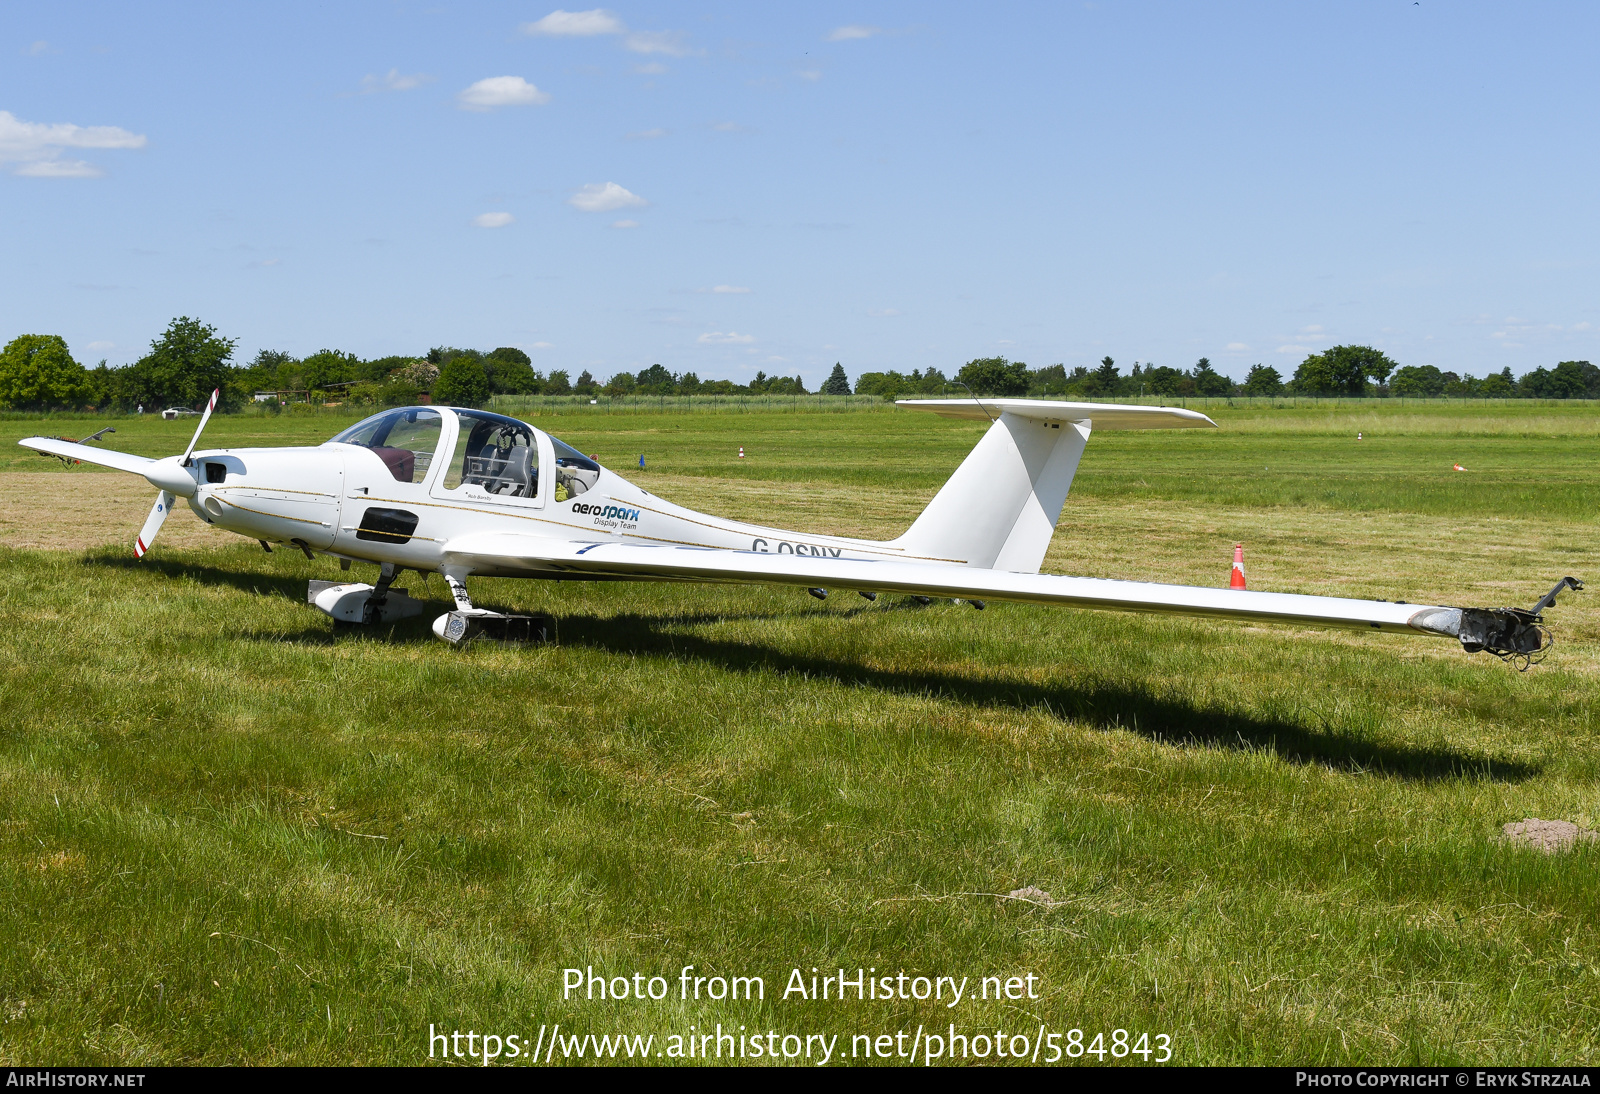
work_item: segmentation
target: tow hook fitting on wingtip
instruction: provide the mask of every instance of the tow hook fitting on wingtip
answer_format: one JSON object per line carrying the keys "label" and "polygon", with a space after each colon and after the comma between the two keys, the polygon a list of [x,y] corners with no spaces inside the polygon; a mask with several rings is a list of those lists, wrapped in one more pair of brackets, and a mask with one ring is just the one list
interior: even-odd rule
{"label": "tow hook fitting on wingtip", "polygon": [[1555,604],[1558,594],[1568,588],[1579,592],[1585,587],[1579,579],[1567,576],[1558,581],[1549,593],[1530,609],[1505,608],[1489,609],[1462,609],[1458,636],[1464,650],[1470,653],[1485,651],[1524,670],[1542,660],[1554,640],[1545,625],[1542,612]]}
{"label": "tow hook fitting on wingtip", "polygon": [[432,627],[434,634],[453,646],[461,647],[480,637],[496,642],[512,644],[538,644],[548,640],[551,626],[549,617],[541,615],[508,615],[477,609],[452,611],[437,618]]}

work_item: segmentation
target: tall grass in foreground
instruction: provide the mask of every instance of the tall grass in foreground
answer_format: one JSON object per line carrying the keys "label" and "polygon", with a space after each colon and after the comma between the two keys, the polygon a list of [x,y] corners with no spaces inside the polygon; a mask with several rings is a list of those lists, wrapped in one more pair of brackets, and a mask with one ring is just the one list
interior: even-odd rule
{"label": "tall grass in foreground", "polygon": [[[685,1032],[689,1025],[853,1034],[941,1027],[1169,1032],[1178,1062],[1591,1063],[1600,978],[1595,848],[1549,858],[1498,844],[1499,825],[1531,815],[1600,825],[1595,693],[1600,614],[1580,597],[1553,614],[1560,642],[1547,664],[1525,675],[1436,641],[995,605],[986,610],[771,590],[477,582],[479,603],[553,613],[559,640],[538,648],[445,649],[425,621],[347,634],[304,605],[304,582],[337,569],[244,545],[130,559],[124,549],[0,555],[0,937],[0,1062],[419,1062],[428,1025],[533,1036],[542,1022],[577,1031]],[[1529,602],[1547,573],[1597,571],[1592,441],[1578,430],[1497,447],[1501,470],[1434,471],[1435,438],[1408,433],[1361,448],[1333,432],[1291,440],[1247,431],[1094,437],[1047,568],[1225,581],[1222,544],[1249,527],[1257,587],[1346,585],[1369,596],[1470,595]],[[646,485],[686,504],[789,524],[844,523],[859,534],[894,534],[966,452],[979,429],[917,416],[877,418],[869,436],[839,417],[705,417],[585,425],[562,435],[614,463],[647,451]],[[778,999],[791,967],[979,976],[1037,974],[1044,998],[1020,1003],[785,1003]],[[676,977],[684,966],[766,978],[765,1002],[562,1002],[563,967]],[[1052,894],[1051,909],[994,898],[1028,884]],[[168,450],[156,429],[129,432],[130,449]],[[407,575],[412,591],[445,603],[442,586]],[[223,422],[223,434],[261,438],[261,425]],[[1315,457],[1280,477],[1264,470],[1298,454]]]}

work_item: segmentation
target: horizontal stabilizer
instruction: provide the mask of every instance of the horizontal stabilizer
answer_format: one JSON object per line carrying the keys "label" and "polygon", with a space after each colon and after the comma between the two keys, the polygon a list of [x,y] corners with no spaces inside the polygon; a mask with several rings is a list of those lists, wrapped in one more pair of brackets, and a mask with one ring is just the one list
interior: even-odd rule
{"label": "horizontal stabilizer", "polygon": [[1204,414],[1182,408],[1005,398],[961,399],[897,400],[896,405],[904,408],[929,411],[948,418],[976,420],[993,420],[1005,412],[1027,419],[1052,422],[1091,421],[1094,431],[1166,428],[1215,428],[1216,423]]}

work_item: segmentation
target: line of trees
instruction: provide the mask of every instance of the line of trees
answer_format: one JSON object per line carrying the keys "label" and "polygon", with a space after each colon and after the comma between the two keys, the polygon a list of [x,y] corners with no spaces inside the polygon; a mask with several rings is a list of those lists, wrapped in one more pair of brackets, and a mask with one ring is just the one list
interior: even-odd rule
{"label": "line of trees", "polygon": [[[420,357],[392,356],[368,360],[330,348],[302,358],[264,349],[245,365],[232,363],[236,343],[194,317],[177,317],[139,360],[123,368],[85,368],[73,359],[63,338],[53,335],[21,335],[0,350],[0,409],[50,410],[88,407],[125,410],[199,406],[215,388],[222,388],[221,410],[236,410],[260,393],[273,393],[270,404],[339,402],[361,406],[404,405],[426,400],[457,405],[481,405],[497,394],[608,396],[647,395],[808,395],[801,376],[768,376],[762,371],[745,384],[674,373],[657,363],[636,373],[618,372],[601,381],[584,369],[574,381],[567,370],[537,371],[526,353],[512,346],[483,351],[439,345]],[[1000,357],[969,360],[950,378],[939,369],[861,373],[853,393],[880,397],[980,395],[1078,398],[1295,395],[1328,396],[1600,398],[1600,369],[1586,361],[1567,361],[1514,378],[1509,368],[1480,379],[1428,366],[1400,366],[1372,346],[1337,346],[1306,357],[1287,381],[1272,366],[1255,365],[1241,384],[1219,373],[1204,356],[1189,370],[1137,362],[1126,376],[1108,355],[1094,368],[1056,364],[1037,369]],[[853,388],[840,362],[819,389],[822,394],[849,395]]]}
{"label": "line of trees", "polygon": [[[426,400],[457,405],[481,405],[497,394],[531,394],[605,396],[676,394],[807,394],[802,377],[768,376],[762,371],[744,385],[728,380],[701,380],[693,371],[678,375],[657,363],[637,373],[619,372],[602,381],[584,369],[574,381],[567,370],[537,371],[525,351],[509,346],[487,351],[438,345],[423,355],[368,358],[328,348],[302,358],[281,351],[261,350],[245,365],[232,362],[237,342],[197,319],[178,316],[133,365],[112,369],[103,361],[90,370],[73,359],[64,338],[54,335],[21,335],[0,350],[0,409],[42,410],[92,408],[127,410],[198,406],[220,387],[219,410],[234,411],[265,393],[269,404],[338,402],[360,406],[405,405]],[[840,364],[824,388],[835,393],[851,393]]]}
{"label": "line of trees", "polygon": [[1218,373],[1205,356],[1188,370],[1139,362],[1125,375],[1109,355],[1097,367],[1052,365],[1037,369],[1000,357],[971,360],[948,379],[940,369],[862,373],[857,380],[854,392],[884,397],[964,395],[1094,398],[1270,396],[1294,395],[1323,397],[1600,398],[1600,368],[1586,361],[1564,361],[1549,369],[1539,367],[1516,380],[1509,367],[1480,379],[1427,365],[1400,367],[1383,353],[1369,346],[1337,346],[1306,357],[1287,381],[1273,366],[1253,365],[1242,383]]}

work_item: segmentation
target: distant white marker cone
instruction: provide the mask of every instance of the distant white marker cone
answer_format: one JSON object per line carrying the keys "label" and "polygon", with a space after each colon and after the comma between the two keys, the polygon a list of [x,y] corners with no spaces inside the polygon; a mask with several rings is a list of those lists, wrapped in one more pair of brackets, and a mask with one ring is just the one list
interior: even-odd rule
{"label": "distant white marker cone", "polygon": [[742,459],[746,458],[744,449],[741,445],[738,452],[738,458]]}
{"label": "distant white marker cone", "polygon": [[1242,544],[1236,544],[1234,550],[1234,558],[1231,570],[1230,581],[1230,588],[1243,589],[1247,588],[1243,562],[1243,551]]}

